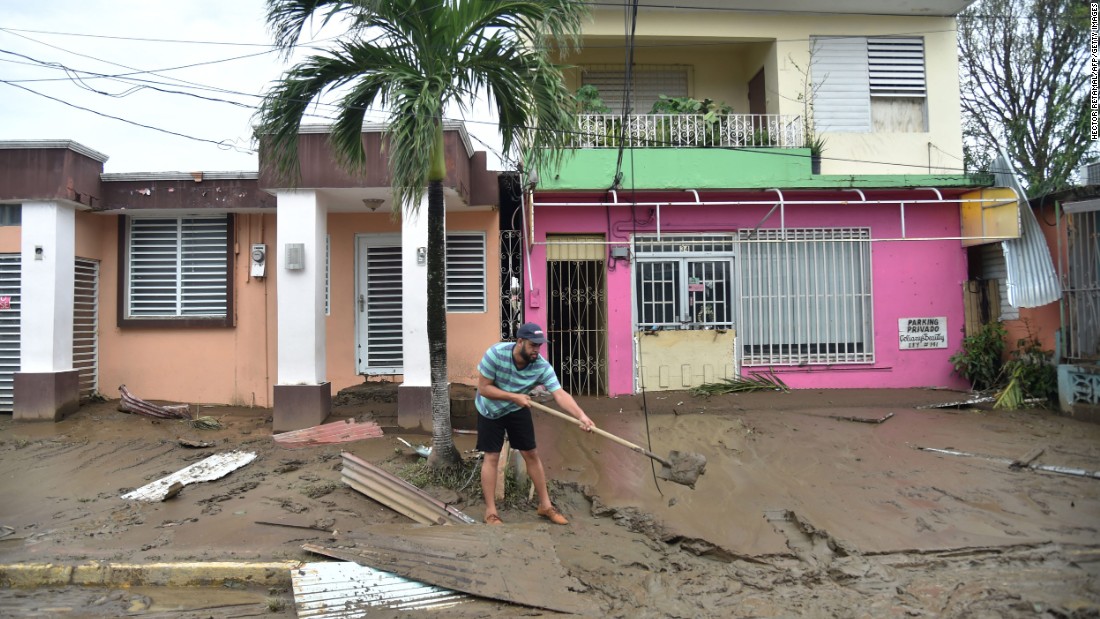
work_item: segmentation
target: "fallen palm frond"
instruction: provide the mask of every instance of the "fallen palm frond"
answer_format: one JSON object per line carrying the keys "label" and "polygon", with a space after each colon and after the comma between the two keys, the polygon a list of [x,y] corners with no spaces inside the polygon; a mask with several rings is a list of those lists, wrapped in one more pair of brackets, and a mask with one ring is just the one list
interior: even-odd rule
{"label": "fallen palm frond", "polygon": [[702,384],[689,390],[694,396],[706,396],[718,394],[735,393],[759,391],[773,391],[790,392],[789,387],[778,377],[772,372],[765,374],[761,373],[723,379],[719,382]]}
{"label": "fallen palm frond", "polygon": [[145,416],[164,419],[191,419],[190,407],[188,404],[168,405],[157,405],[142,399],[129,392],[125,385],[120,385],[119,390],[121,394],[119,410],[129,413],[139,414]]}
{"label": "fallen palm frond", "polygon": [[223,426],[218,419],[208,416],[204,416],[188,420],[188,423],[193,427],[197,429],[214,430],[223,428]]}
{"label": "fallen palm frond", "polygon": [[1023,391],[1020,382],[1020,378],[1017,371],[1013,376],[1007,386],[1001,391],[997,393],[993,408],[996,409],[1017,409],[1021,407],[1023,403]]}

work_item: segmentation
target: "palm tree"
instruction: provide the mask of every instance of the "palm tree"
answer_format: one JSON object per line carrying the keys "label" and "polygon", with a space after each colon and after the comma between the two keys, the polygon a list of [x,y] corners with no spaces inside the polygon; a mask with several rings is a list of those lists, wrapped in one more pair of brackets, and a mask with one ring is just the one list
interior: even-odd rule
{"label": "palm tree", "polygon": [[446,347],[445,261],[443,112],[447,104],[462,104],[484,94],[496,107],[504,152],[517,148],[525,155],[528,169],[558,165],[575,124],[571,96],[563,82],[562,67],[551,61],[550,42],[566,53],[577,48],[582,20],[589,14],[583,0],[268,0],[267,21],[278,47],[289,56],[308,20],[347,23],[347,33],[328,50],[316,52],[290,69],[271,87],[258,111],[257,134],[264,136],[276,170],[292,186],[299,177],[297,144],[299,128],[308,107],[325,95],[339,91],[342,100],[329,138],[338,163],[351,172],[361,172],[368,163],[361,136],[365,111],[376,106],[387,109],[387,134],[395,212],[416,213],[427,187],[428,266],[427,325],[430,359],[433,447],[429,463],[436,469],[455,466],[462,461],[454,445],[449,406]]}

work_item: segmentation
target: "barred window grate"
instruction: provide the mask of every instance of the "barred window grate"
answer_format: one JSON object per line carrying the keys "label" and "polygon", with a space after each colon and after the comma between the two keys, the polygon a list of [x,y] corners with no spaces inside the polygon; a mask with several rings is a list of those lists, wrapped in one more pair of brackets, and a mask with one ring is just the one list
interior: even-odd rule
{"label": "barred window grate", "polygon": [[735,241],[731,235],[662,235],[661,237],[641,236],[635,239],[635,253],[637,260],[635,272],[635,290],[639,329],[687,329],[730,328],[734,325],[733,305],[733,269]]}
{"label": "barred window grate", "polygon": [[228,216],[212,217],[146,218],[131,218],[129,230],[129,279],[127,316],[132,318],[153,317],[226,317],[228,301]]}
{"label": "barred window grate", "polygon": [[870,230],[862,228],[744,230],[739,235],[741,243],[740,262],[742,328],[739,332],[744,365],[779,365],[869,363],[874,362],[870,249]]}

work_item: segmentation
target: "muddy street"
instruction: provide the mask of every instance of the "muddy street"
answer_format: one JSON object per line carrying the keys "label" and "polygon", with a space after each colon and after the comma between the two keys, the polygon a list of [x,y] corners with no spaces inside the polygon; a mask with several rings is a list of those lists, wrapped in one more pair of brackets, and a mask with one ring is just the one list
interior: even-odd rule
{"label": "muddy street", "polygon": [[[548,415],[535,412],[539,443],[555,501],[573,522],[567,527],[544,526],[531,505],[502,509],[505,527],[546,529],[558,560],[592,616],[645,617],[913,617],[1100,617],[1100,479],[1010,467],[1004,463],[1041,450],[1034,463],[1092,471],[1100,470],[1100,427],[1039,411],[997,411],[969,408],[918,408],[963,399],[958,392],[927,390],[820,390],[737,394],[701,398],[677,391],[619,398],[581,398],[581,404],[600,427],[662,455],[678,449],[705,454],[706,471],[693,488],[655,479],[649,458]],[[425,444],[430,437],[387,430],[383,438],[291,450],[271,441],[269,410],[221,407],[202,411],[222,421],[220,430],[198,430],[176,421],[122,414],[111,401],[86,406],[58,424],[15,424],[0,416],[0,526],[0,563],[113,561],[326,560],[301,548],[302,544],[337,544],[376,525],[407,525],[411,521],[340,483],[340,452],[347,451],[396,473],[413,469],[420,458],[396,439]],[[254,451],[258,458],[221,479],[186,486],[179,495],[157,504],[126,501],[119,496],[210,455],[236,449]],[[376,384],[338,398],[334,419],[370,419],[393,426],[393,388]],[[478,599],[447,610],[450,616],[526,616],[539,610]],[[480,521],[483,511],[474,481],[442,499]],[[0,607],[41,595],[0,588]],[[473,458],[474,435],[462,433],[455,439],[465,458]],[[514,574],[516,590],[541,587],[540,581]],[[209,449],[186,449],[179,439],[213,443]],[[206,611],[200,616],[230,616],[243,610]],[[956,450],[966,457],[926,451],[917,447]],[[887,419],[879,423],[860,423],[846,418]]]}

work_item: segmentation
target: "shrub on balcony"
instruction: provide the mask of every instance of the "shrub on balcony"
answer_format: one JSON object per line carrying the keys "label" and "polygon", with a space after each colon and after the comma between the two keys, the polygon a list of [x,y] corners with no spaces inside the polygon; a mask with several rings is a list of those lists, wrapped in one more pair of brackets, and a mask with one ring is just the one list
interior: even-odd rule
{"label": "shrub on balcony", "polygon": [[[619,120],[615,118],[606,118],[598,121],[594,120],[589,122],[581,121],[581,130],[584,135],[580,136],[581,142],[601,147],[614,147],[617,143],[619,124]],[[610,114],[612,111],[603,101],[596,86],[592,85],[583,85],[574,94],[575,112],[579,117],[585,115],[601,115]]]}
{"label": "shrub on balcony", "polygon": [[[701,146],[721,145],[722,128],[729,115],[733,113],[733,107],[723,102],[717,102],[708,98],[700,100],[689,97],[670,97],[661,94],[651,107],[649,114],[685,115],[698,115],[702,117],[703,131],[698,142]],[[678,146],[679,129],[668,123],[659,128],[655,146]]]}

